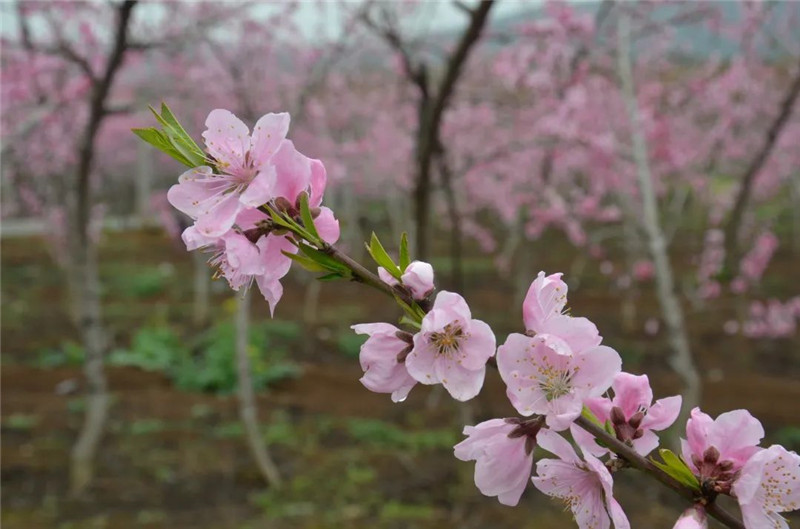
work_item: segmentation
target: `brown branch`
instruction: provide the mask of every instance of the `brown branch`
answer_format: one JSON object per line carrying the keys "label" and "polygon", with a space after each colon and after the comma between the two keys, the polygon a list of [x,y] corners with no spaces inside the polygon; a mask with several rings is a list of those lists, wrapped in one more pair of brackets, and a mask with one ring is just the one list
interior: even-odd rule
{"label": "brown branch", "polygon": [[114,44],[106,62],[103,75],[100,79],[93,82],[92,95],[90,103],[89,119],[80,149],[79,160],[77,172],[77,209],[76,213],[77,227],[80,231],[81,243],[86,244],[90,212],[90,175],[94,157],[94,146],[95,138],[105,114],[105,103],[111,88],[115,76],[123,61],[126,49],[130,18],[137,0],[127,0],[119,6]]}
{"label": "brown branch", "polygon": [[781,132],[788,121],[800,93],[800,64],[781,104],[779,110],[767,132],[765,140],[761,148],[746,169],[742,178],[742,182],[736,197],[734,205],[724,230],[725,236],[725,270],[732,274],[734,265],[740,254],[739,240],[742,218],[747,207],[754,182],[760,171],[768,159]]}
{"label": "brown branch", "polygon": [[579,426],[591,434],[620,457],[626,461],[633,467],[651,476],[684,498],[694,503],[700,502],[708,514],[726,526],[732,529],[745,529],[744,524],[734,516],[712,501],[705,499],[697,492],[679,482],[662,470],[654,465],[651,461],[637,453],[634,449],[611,435],[602,428],[583,417],[579,417],[575,422]]}

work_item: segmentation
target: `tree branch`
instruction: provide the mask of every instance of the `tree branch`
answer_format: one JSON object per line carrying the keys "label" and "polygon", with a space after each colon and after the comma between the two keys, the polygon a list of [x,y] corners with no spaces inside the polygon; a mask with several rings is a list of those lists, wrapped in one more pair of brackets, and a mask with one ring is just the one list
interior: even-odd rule
{"label": "tree branch", "polygon": [[701,502],[707,513],[731,529],[746,529],[743,523],[714,502],[704,498],[691,489],[685,486],[657,467],[649,460],[639,454],[632,448],[607,432],[602,428],[583,417],[579,417],[575,422],[579,426],[591,434],[633,467],[651,476],[684,498],[694,503]]}
{"label": "tree branch", "polygon": [[729,218],[724,230],[725,258],[726,270],[733,273],[733,266],[739,256],[739,235],[743,216],[748,204],[754,182],[769,157],[782,130],[788,121],[800,93],[800,64],[781,104],[778,113],[769,128],[763,145],[746,169]]}

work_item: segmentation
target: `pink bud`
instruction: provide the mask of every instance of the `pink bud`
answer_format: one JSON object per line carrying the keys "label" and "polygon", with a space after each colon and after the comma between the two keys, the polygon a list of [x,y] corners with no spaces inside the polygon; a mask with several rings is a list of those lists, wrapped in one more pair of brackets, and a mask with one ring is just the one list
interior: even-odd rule
{"label": "pink bud", "polygon": [[707,519],[705,511],[701,506],[697,505],[686,510],[681,516],[673,527],[673,529],[707,529],[708,525]]}
{"label": "pink bud", "polygon": [[421,300],[426,298],[434,289],[434,274],[432,266],[428,263],[420,261],[414,261],[410,263],[401,277],[403,285],[409,288],[414,299]]}

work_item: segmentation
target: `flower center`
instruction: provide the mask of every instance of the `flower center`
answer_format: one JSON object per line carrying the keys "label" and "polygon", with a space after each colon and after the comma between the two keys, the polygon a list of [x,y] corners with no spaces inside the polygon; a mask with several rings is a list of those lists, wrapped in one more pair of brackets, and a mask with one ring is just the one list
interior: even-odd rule
{"label": "flower center", "polygon": [[539,385],[547,400],[550,401],[569,394],[572,388],[571,379],[573,375],[573,371],[564,371],[551,368],[541,370],[541,377],[539,381]]}
{"label": "flower center", "polygon": [[466,336],[461,327],[458,323],[448,323],[440,332],[433,332],[429,334],[430,343],[437,349],[438,354],[443,355],[450,355],[459,350],[461,340]]}

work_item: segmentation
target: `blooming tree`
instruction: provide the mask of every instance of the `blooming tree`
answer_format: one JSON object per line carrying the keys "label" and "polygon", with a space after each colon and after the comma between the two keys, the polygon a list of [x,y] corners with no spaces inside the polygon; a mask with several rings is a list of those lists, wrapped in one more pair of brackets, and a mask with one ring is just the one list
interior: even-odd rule
{"label": "blooming tree", "polygon": [[[631,525],[613,493],[615,473],[623,467],[637,468],[680,494],[694,505],[679,518],[675,527],[705,527],[707,515],[733,528],[787,527],[780,513],[800,508],[800,456],[780,446],[760,447],[765,430],[745,409],[725,413],[714,419],[695,408],[687,422],[681,456],[663,448],[653,455],[660,443],[657,433],[674,423],[681,404],[679,396],[654,401],[647,377],[623,372],[619,354],[603,340],[593,322],[566,312],[567,286],[561,275],[540,273],[531,284],[522,306],[524,333],[511,334],[499,349],[492,328],[473,317],[469,305],[457,292],[436,291],[432,266],[411,259],[406,235],[401,238],[397,260],[392,258],[374,234],[367,248],[377,267],[374,273],[338,248],[339,225],[333,212],[322,205],[327,176],[322,162],[299,153],[287,138],[288,115],[266,114],[252,133],[228,111],[215,110],[208,116],[204,151],[175,122],[137,132],[142,138],[191,167],[194,159],[206,164],[190,168],[171,190],[170,201],[195,219],[183,234],[188,250],[203,249],[215,255],[211,263],[236,291],[255,282],[273,312],[282,295],[281,281],[293,263],[322,274],[321,279],[355,281],[388,294],[404,312],[398,326],[383,322],[354,325],[354,331],[370,336],[361,348],[362,383],[372,391],[390,394],[393,401],[401,403],[416,384],[441,384],[456,400],[468,401],[481,391],[487,367],[496,367],[507,388],[508,399],[523,417],[496,418],[463,429],[467,438],[453,448],[457,459],[476,462],[474,479],[480,491],[507,505],[516,505],[530,481],[537,490],[565,502],[581,529],[604,527],[627,528]],[[743,522],[715,502],[720,494],[735,497],[741,508]],[[554,456],[536,458],[536,446]],[[565,437],[567,431],[580,451]]]}

